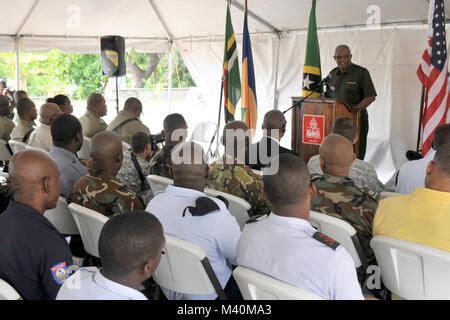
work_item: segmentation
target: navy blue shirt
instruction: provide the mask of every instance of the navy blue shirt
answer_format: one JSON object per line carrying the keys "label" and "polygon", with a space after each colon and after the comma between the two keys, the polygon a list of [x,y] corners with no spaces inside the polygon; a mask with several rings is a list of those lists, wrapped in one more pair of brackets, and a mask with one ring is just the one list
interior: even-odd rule
{"label": "navy blue shirt", "polygon": [[33,208],[22,203],[11,201],[6,210],[0,216],[0,277],[6,281],[16,289],[23,299],[55,299],[61,285],[68,275],[68,267],[73,264],[71,251],[65,239],[44,216]]}

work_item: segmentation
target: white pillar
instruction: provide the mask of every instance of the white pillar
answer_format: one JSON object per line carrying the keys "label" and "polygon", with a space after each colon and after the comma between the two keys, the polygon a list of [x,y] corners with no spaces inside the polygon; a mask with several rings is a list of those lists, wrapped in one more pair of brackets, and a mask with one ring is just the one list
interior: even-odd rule
{"label": "white pillar", "polygon": [[169,54],[169,61],[168,80],[168,109],[170,115],[170,106],[172,83],[173,64],[172,45]]}
{"label": "white pillar", "polygon": [[15,55],[16,53],[15,62],[15,78],[16,84],[15,91],[20,90],[20,76],[19,51],[19,37],[16,37],[15,40]]}
{"label": "white pillar", "polygon": [[274,98],[273,105],[273,109],[278,109],[278,81],[279,65],[280,47],[281,37],[281,33],[279,33],[277,34],[276,43],[276,47],[277,45],[276,52],[276,61],[275,70],[274,89],[274,94],[273,92]]}

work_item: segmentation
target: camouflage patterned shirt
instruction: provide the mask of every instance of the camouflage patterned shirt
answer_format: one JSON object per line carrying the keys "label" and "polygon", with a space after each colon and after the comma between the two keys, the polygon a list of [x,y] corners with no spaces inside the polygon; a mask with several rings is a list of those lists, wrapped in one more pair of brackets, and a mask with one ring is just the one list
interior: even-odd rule
{"label": "camouflage patterned shirt", "polygon": [[143,210],[144,207],[141,201],[134,192],[130,190],[116,178],[99,170],[93,172],[91,169],[88,174],[79,179],[75,184],[68,198],[68,202],[73,202],[101,213],[107,216],[110,216],[135,210]]}
{"label": "camouflage patterned shirt", "polygon": [[164,147],[164,148],[156,153],[152,158],[150,162],[150,174],[164,177],[172,179],[172,177],[170,173],[170,170],[171,154],[173,147],[169,147],[169,148]]}
{"label": "camouflage patterned shirt", "polygon": [[356,186],[350,177],[334,176],[326,173],[322,175],[313,175],[312,180],[317,189],[317,195],[311,198],[311,210],[322,213],[345,220],[353,226],[357,232],[358,238],[366,255],[368,264],[370,265],[375,263],[373,251],[370,247],[370,241],[372,237],[372,229],[373,219],[379,203],[367,193]]}
{"label": "camouflage patterned shirt", "polygon": [[258,175],[252,171],[252,169],[244,164],[234,164],[233,159],[226,155],[224,157],[210,165],[210,175],[206,187],[212,189],[231,194],[237,196],[246,200],[252,207],[254,214],[267,214],[271,212],[271,206],[268,200],[265,200],[262,195],[264,186],[261,176]]}

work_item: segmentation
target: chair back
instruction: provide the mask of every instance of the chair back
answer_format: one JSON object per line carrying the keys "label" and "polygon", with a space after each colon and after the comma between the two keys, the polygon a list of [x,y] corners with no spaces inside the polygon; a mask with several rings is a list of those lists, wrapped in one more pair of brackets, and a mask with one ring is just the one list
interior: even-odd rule
{"label": "chair back", "polygon": [[248,202],[241,198],[227,193],[207,188],[205,188],[203,192],[209,196],[216,197],[221,196],[228,200],[229,205],[228,209],[231,214],[235,217],[237,222],[239,225],[242,231],[245,225],[245,224],[249,219],[250,217],[248,212],[251,208],[251,206]]}
{"label": "chair back", "polygon": [[83,144],[81,148],[77,153],[79,159],[85,160],[90,158],[90,141],[91,139],[85,136],[83,138]]}
{"label": "chair back", "polygon": [[341,219],[337,218],[321,213],[310,211],[310,217],[309,221],[313,227],[317,228],[318,231],[330,237],[340,243],[347,251],[353,259],[356,268],[363,266],[364,270],[367,268],[365,256],[358,238],[357,239],[356,231],[349,223]]}
{"label": "chair back", "polygon": [[271,277],[265,274],[240,266],[233,270],[233,276],[237,283],[244,300],[324,300],[316,294]]}
{"label": "chair back", "polygon": [[43,152],[48,153],[47,151],[41,148],[29,145],[26,145],[25,150],[30,150],[39,151]]}
{"label": "chair back", "polygon": [[226,299],[226,296],[211,266],[204,250],[195,244],[166,234],[165,237],[166,241],[162,253],[161,260],[153,276],[154,281],[163,288],[179,293],[190,294],[208,295],[217,292],[220,299]]}
{"label": "chair back", "polygon": [[4,140],[0,139],[0,161],[9,161],[11,157],[11,153],[7,146],[9,144]]}
{"label": "chair back", "polygon": [[82,206],[75,203],[70,203],[68,207],[73,217],[79,231],[83,244],[85,251],[91,255],[99,258],[98,247],[98,243],[101,230],[106,222],[109,218],[102,214],[98,212]]}
{"label": "chair back", "polygon": [[381,270],[381,277],[384,284],[391,292],[405,299],[414,300],[442,299],[450,300],[450,252],[428,246],[405,240],[386,236],[377,235],[372,239],[370,244],[374,251],[377,262]]}
{"label": "chair back", "polygon": [[146,176],[152,191],[155,196],[157,192],[163,191],[171,184],[173,184],[173,180],[165,177],[154,175],[153,175]]}
{"label": "chair back", "polygon": [[388,197],[402,195],[402,193],[392,192],[386,191],[381,192],[380,194],[382,198],[386,198]]}
{"label": "chair back", "polygon": [[10,285],[5,281],[1,279],[0,280],[0,300],[22,300],[22,299],[18,292]]}
{"label": "chair back", "polygon": [[23,142],[15,140],[9,140],[8,142],[14,154],[21,151],[25,150],[27,144]]}
{"label": "chair back", "polygon": [[61,234],[68,235],[76,235],[80,234],[79,230],[69,209],[65,197],[60,196],[57,202],[57,206],[53,209],[48,210],[44,212],[44,215],[53,225]]}

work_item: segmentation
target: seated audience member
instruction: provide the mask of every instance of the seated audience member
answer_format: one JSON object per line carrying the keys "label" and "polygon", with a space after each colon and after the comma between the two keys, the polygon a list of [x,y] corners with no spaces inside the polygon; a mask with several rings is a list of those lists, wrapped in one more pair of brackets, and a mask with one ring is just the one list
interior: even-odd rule
{"label": "seated audience member", "polygon": [[310,200],[316,191],[314,185],[310,183],[310,176],[307,168],[302,159],[290,154],[283,154],[273,159],[279,162],[279,169],[276,175],[263,175],[266,194],[270,201],[273,209],[271,214],[250,219],[245,226],[237,246],[237,260],[238,264],[257,271],[316,294],[325,299],[333,300],[350,299],[363,299],[352,258],[344,248],[332,239],[320,233],[309,223],[310,205]]}
{"label": "seated audience member", "polygon": [[389,236],[423,244],[429,246],[448,251],[450,251],[450,235],[449,231],[450,225],[450,143],[448,140],[447,143],[440,145],[437,149],[433,160],[429,162],[426,170],[425,187],[419,187],[409,194],[387,198],[381,201],[375,216],[373,226],[373,234]]}
{"label": "seated audience member", "polygon": [[320,176],[316,176],[311,179],[317,189],[317,195],[311,198],[311,210],[322,213],[345,220],[353,226],[357,232],[358,238],[366,255],[367,261],[369,265],[374,263],[374,256],[369,244],[372,237],[372,228],[373,218],[378,205],[377,201],[368,194],[357,187],[349,176],[350,167],[357,156],[353,152],[353,147],[350,141],[342,136],[337,134],[329,134],[323,141],[320,147],[320,162],[322,170],[324,174]]}
{"label": "seated audience member", "polygon": [[68,268],[72,263],[72,253],[65,239],[43,215],[45,211],[56,207],[57,201],[59,195],[58,168],[48,155],[39,151],[27,150],[16,153],[11,159],[10,168],[10,176],[11,184],[14,194],[14,200],[10,202],[7,210],[0,215],[0,278],[6,281],[16,289],[23,299],[54,299],[61,285],[68,276]]}
{"label": "seated audience member", "polygon": [[[161,222],[166,234],[189,241],[198,245],[204,250],[221,285],[229,299],[239,298],[238,288],[232,276],[232,270],[227,264],[227,260],[232,264],[236,265],[236,246],[241,233],[238,223],[228,210],[224,202],[216,198],[210,197],[203,193],[208,175],[208,167],[205,161],[205,156],[201,146],[192,142],[186,142],[175,147],[172,152],[172,169],[174,184],[168,186],[166,190],[156,195],[147,206],[146,211],[154,214]],[[169,291],[163,288],[163,292],[169,299],[186,300],[211,300],[216,298],[217,294],[206,295],[183,294]]]}
{"label": "seated audience member", "polygon": [[[363,189],[377,193],[384,191],[384,186],[382,182],[378,180],[377,174],[373,167],[370,163],[359,159],[355,159],[351,166],[349,176],[354,182],[357,187]],[[357,129],[356,123],[353,119],[346,117],[340,117],[333,123],[332,133],[338,134],[348,139],[352,144],[356,144],[358,140]],[[321,169],[319,155],[315,155],[309,159],[308,168],[311,174],[318,174],[322,175],[323,173]]]}
{"label": "seated audience member", "polygon": [[14,92],[14,99],[16,106],[18,102],[18,101],[24,98],[29,98],[27,92],[22,90],[18,90]]}
{"label": "seated audience member", "polygon": [[97,134],[91,139],[90,146],[91,150],[90,157],[90,166],[89,173],[78,180],[74,185],[68,199],[69,202],[73,202],[101,213],[107,216],[110,216],[135,210],[142,210],[144,207],[141,201],[134,192],[129,189],[115,177],[121,166],[123,158],[123,153],[122,142],[119,135],[113,132],[102,131]]}
{"label": "seated audience member", "polygon": [[400,167],[397,180],[396,192],[406,194],[411,193],[419,187],[425,187],[426,170],[429,163],[434,157],[437,149],[442,145],[450,141],[450,124],[445,124],[436,128],[432,143],[433,150],[430,150],[422,159],[410,161],[405,163]]}
{"label": "seated audience member", "polygon": [[151,160],[150,165],[150,174],[161,176],[168,178],[172,178],[170,171],[170,164],[171,154],[172,150],[177,144],[186,139],[187,135],[187,129],[188,127],[184,118],[181,114],[175,113],[167,115],[164,120],[163,125],[163,129],[162,133],[164,138],[164,145],[163,149],[154,154]]}
{"label": "seated audience member", "polygon": [[65,197],[68,197],[75,182],[88,173],[88,168],[80,162],[76,154],[81,148],[83,144],[83,137],[81,125],[77,118],[68,114],[63,114],[53,119],[51,126],[51,133],[53,141],[53,145],[50,150],[49,156],[55,161],[60,173],[59,180],[60,190],[60,194]]}
{"label": "seated audience member", "polygon": [[286,129],[286,124],[287,122],[282,112],[278,110],[270,110],[265,114],[262,126],[264,134],[263,138],[259,142],[249,146],[249,165],[252,169],[261,170],[261,168],[269,165],[271,159],[280,154],[287,153],[297,155],[296,153],[280,145],[280,139],[284,136]]}
{"label": "seated audience member", "polygon": [[58,105],[61,110],[63,114],[72,114],[73,112],[73,106],[72,106],[70,98],[65,95],[60,94],[58,95],[57,95],[53,98],[49,98],[45,101],[49,103],[54,103]]}
{"label": "seated audience member", "polygon": [[146,206],[153,196],[153,194],[149,184],[146,178],[150,173],[150,159],[152,155],[152,151],[148,134],[143,132],[138,132],[131,137],[131,145],[132,149],[124,152],[124,156],[121,168],[117,174],[117,178],[128,188],[137,194]]}
{"label": "seated audience member", "polygon": [[91,138],[97,133],[106,130],[107,126],[106,122],[101,118],[107,114],[107,107],[106,102],[104,98],[101,94],[97,93],[93,93],[88,96],[86,113],[78,119],[82,126],[84,136]]}
{"label": "seated audience member", "polygon": [[249,129],[244,122],[238,121],[234,121],[225,125],[223,130],[222,143],[225,147],[225,153],[222,158],[210,165],[210,175],[206,187],[216,190],[228,193],[244,199],[252,206],[253,212],[249,215],[262,214],[267,214],[272,210],[269,202],[263,198],[263,193],[264,185],[261,176],[253,172],[251,168],[244,164],[245,155],[248,149],[249,141],[248,135],[243,135]]}
{"label": "seated audience member", "polygon": [[139,290],[142,284],[146,279],[150,278],[157,267],[161,258],[161,254],[165,241],[162,225],[154,215],[143,211],[133,211],[123,215],[114,216],[106,222],[101,231],[99,239],[99,253],[102,266],[101,270],[95,267],[82,268],[72,275],[62,286],[55,300],[148,300]]}
{"label": "seated audience member", "polygon": [[137,98],[131,97],[126,100],[124,106],[123,110],[119,112],[112,122],[110,123],[106,129],[108,131],[113,131],[119,134],[123,141],[127,143],[127,144],[131,144],[131,139],[134,134],[138,132],[143,132],[150,136],[150,131],[148,127],[141,122],[140,117],[143,108],[141,102]]}
{"label": "seated audience member", "polygon": [[11,132],[11,139],[27,143],[30,135],[34,129],[34,125],[35,125],[34,121],[37,117],[37,110],[35,105],[33,101],[27,98],[23,98],[18,101],[16,105],[17,111],[19,117],[18,124]]}
{"label": "seated audience member", "polygon": [[11,110],[9,101],[7,97],[3,95],[0,95],[0,139],[7,141],[10,139],[10,135],[15,126],[15,124],[8,117],[10,113]]}
{"label": "seated audience member", "polygon": [[35,147],[42,149],[49,152],[53,144],[52,139],[51,133],[50,126],[53,120],[62,113],[58,106],[53,103],[46,103],[41,106],[39,111],[40,119],[39,121],[41,122],[40,126],[35,129],[30,135],[28,144]]}

